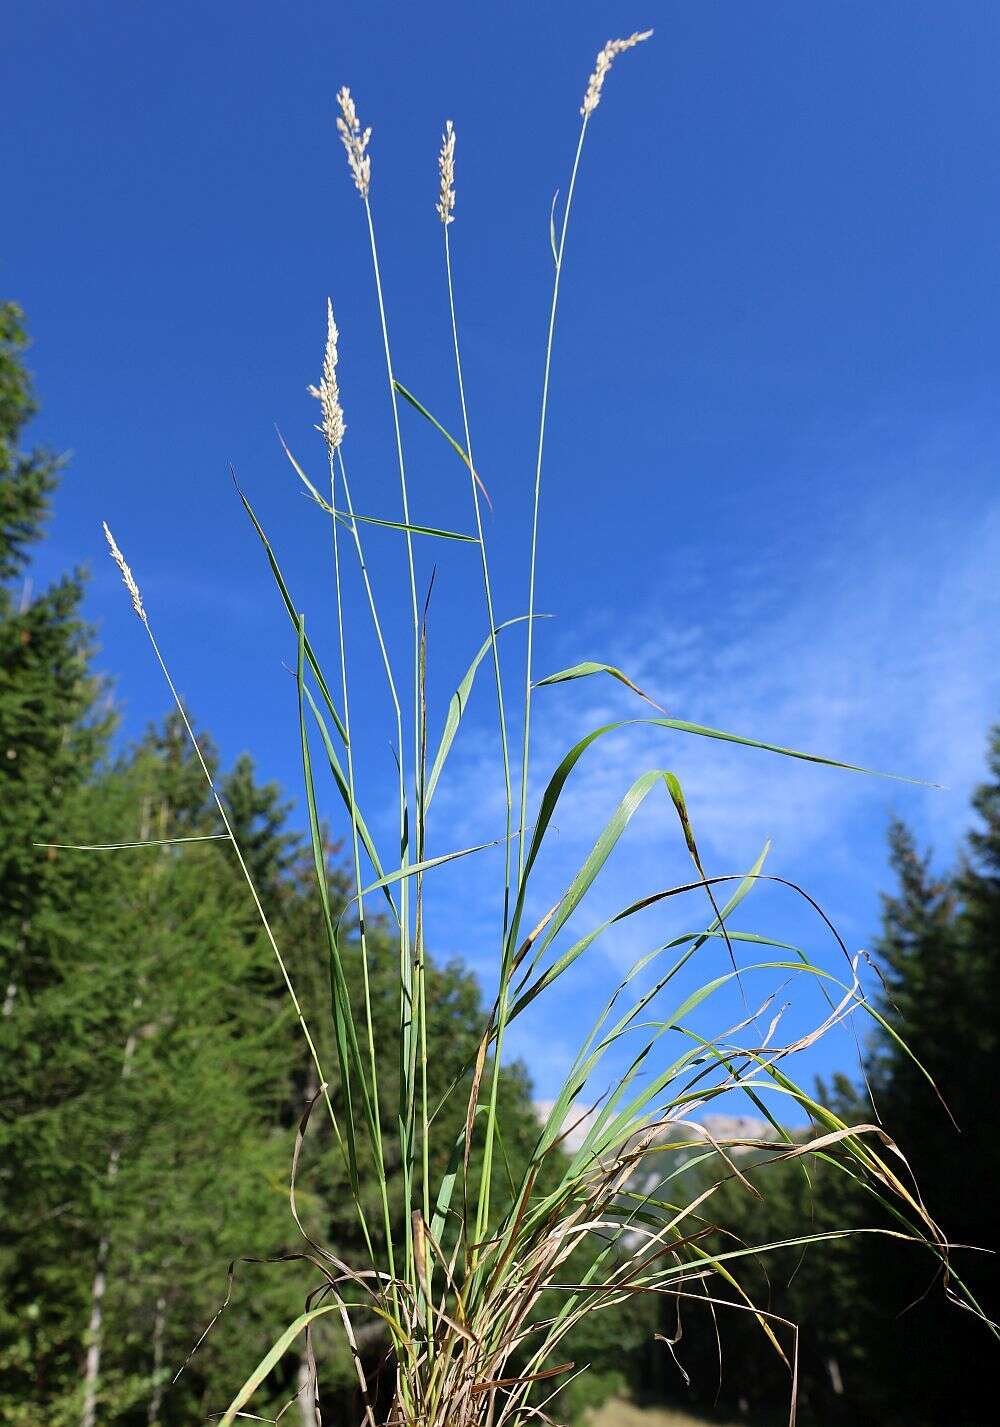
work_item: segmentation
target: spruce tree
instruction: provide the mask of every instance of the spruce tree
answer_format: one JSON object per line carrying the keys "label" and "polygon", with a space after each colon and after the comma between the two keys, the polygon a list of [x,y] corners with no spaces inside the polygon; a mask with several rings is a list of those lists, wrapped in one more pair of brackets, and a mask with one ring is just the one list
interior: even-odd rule
{"label": "spruce tree", "polygon": [[21,449],[21,437],[37,406],[23,358],[27,342],[21,311],[9,302],[0,307],[0,794],[0,962],[2,966],[2,1016],[9,1019],[17,1001],[48,981],[55,952],[53,938],[41,923],[74,894],[64,867],[55,856],[40,857],[32,843],[55,841],[66,828],[68,806],[92,773],[110,732],[110,718],[97,708],[101,687],[89,671],[90,633],[80,614],[84,578],[79,570],[34,595],[26,573],[32,545],[42,537],[61,464],[44,448]]}
{"label": "spruce tree", "polygon": [[[42,448],[22,449],[22,437],[37,407],[23,357],[27,343],[21,311],[11,303],[0,306],[0,986],[0,1056],[5,1068],[0,1114],[0,1340],[4,1344],[0,1367],[9,1403],[23,1389],[38,1400],[51,1378],[76,1371],[75,1311],[81,1306],[80,1275],[65,1263],[67,1240],[56,1220],[82,1185],[62,1169],[59,1145],[47,1141],[43,1122],[48,1101],[59,1091],[59,1046],[67,1023],[47,1012],[64,993],[66,967],[72,964],[84,937],[81,908],[98,890],[98,878],[81,887],[77,870],[58,851],[40,851],[34,843],[70,840],[82,825],[87,786],[108,737],[110,720],[96,708],[101,689],[88,667],[90,633],[79,614],[84,585],[79,571],[34,594],[27,572],[31,546],[42,537],[61,463]],[[61,1249],[50,1257],[46,1246],[62,1233]],[[51,1333],[42,1327],[50,1311],[55,1321]],[[47,1340],[44,1355],[36,1352],[40,1336]]]}
{"label": "spruce tree", "polygon": [[[880,1036],[871,1066],[878,1102],[888,1129],[898,1141],[945,1233],[957,1246],[953,1264],[988,1313],[1000,1313],[1000,1215],[995,1188],[1000,1170],[1000,1148],[995,1131],[993,1079],[1000,1027],[1000,729],[990,739],[989,780],[974,794],[973,807],[981,822],[971,833],[957,872],[937,877],[905,828],[896,826],[892,834],[893,863],[899,880],[898,892],[884,901],[884,933],[877,948],[887,973],[884,1007],[936,1083],[939,1099],[911,1059],[895,1044]],[[888,1383],[890,1365],[896,1364],[888,1410],[902,1420],[978,1424],[990,1421],[995,1405],[991,1370],[1000,1360],[995,1342],[946,1302],[937,1283],[929,1290],[927,1266],[873,1244],[863,1259],[866,1291],[881,1305],[888,1324],[874,1365],[873,1384]]]}
{"label": "spruce tree", "polygon": [[[10,304],[0,309],[0,1046],[5,1072],[0,1103],[0,1422],[18,1424],[188,1420],[216,1382],[220,1397],[275,1320],[294,1307],[287,1279],[261,1285],[229,1315],[174,1393],[163,1395],[163,1380],[184,1356],[224,1291],[226,1261],[239,1252],[267,1254],[284,1247],[288,1210],[283,1183],[290,1151],[279,1066],[288,1032],[274,974],[230,856],[219,843],[99,855],[40,848],[35,844],[115,841],[218,830],[202,778],[173,720],[112,767],[100,767],[112,726],[99,682],[90,672],[90,632],[80,614],[84,579],[79,571],[34,594],[27,573],[32,544],[41,538],[61,465],[48,451],[23,448],[23,432],[36,407],[23,359],[26,340],[20,312]],[[240,764],[232,788],[256,828],[255,854],[262,866],[281,867],[287,844],[276,826],[274,791],[256,788],[251,765]]]}

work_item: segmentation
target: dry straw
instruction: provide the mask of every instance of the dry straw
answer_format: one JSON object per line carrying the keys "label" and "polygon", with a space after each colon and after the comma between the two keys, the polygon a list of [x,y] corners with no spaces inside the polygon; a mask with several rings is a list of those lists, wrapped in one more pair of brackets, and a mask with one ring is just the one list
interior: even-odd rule
{"label": "dry straw", "polygon": [[580,112],[586,120],[596,109],[600,101],[603,84],[614,60],[618,55],[644,41],[652,35],[652,29],[644,32],[636,32],[624,39],[609,40],[597,56],[595,68],[590,78]]}
{"label": "dry straw", "polygon": [[356,187],[364,200],[368,197],[371,175],[371,160],[366,151],[372,132],[370,127],[362,131],[350,90],[345,86],[338,92],[337,101],[342,114],[337,120],[337,127],[347,154],[349,164]]}
{"label": "dry straw", "polygon": [[455,174],[455,146],[456,136],[452,121],[447,119],[445,126],[438,163],[440,178],[439,200],[436,206],[441,222],[446,225],[454,221],[455,194],[454,190]]}
{"label": "dry straw", "polygon": [[336,370],[338,359],[337,345],[339,336],[334,317],[331,300],[327,298],[328,328],[322,375],[319,386],[309,384],[307,392],[321,402],[322,420],[315,428],[323,434],[331,459],[342,442],[347,429],[340,399]]}
{"label": "dry straw", "polygon": [[106,522],[102,522],[104,533],[109,546],[111,555],[118,568],[125,586],[130,596],[135,612],[144,624],[148,623],[146,613],[144,609],[139,589],[133,575]]}

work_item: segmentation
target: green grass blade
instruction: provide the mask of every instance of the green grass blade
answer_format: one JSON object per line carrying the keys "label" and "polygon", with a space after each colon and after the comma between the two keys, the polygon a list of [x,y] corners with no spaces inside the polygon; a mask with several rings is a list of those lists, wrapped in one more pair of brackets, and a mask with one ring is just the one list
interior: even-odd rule
{"label": "green grass blade", "polygon": [[528,616],[517,616],[496,626],[492,636],[486,639],[473,660],[450,701],[444,727],[432,765],[424,796],[424,809],[428,808],[450,751],[470,697],[476,674],[483,660],[492,647],[494,637],[502,630],[526,620]]}
{"label": "green grass blade", "polygon": [[[692,943],[678,967],[692,957],[709,937],[722,935],[719,927],[743,901],[758,879],[771,846],[768,841],[749,872],[743,876],[738,887],[708,928],[700,934],[687,933],[673,939],[660,948],[636,962],[615,990],[582,1049],[580,1059],[586,1056],[595,1036],[626,985],[654,956],[688,942]],[[543,974],[538,983],[525,989],[540,961],[540,955],[536,954],[518,985],[518,999],[511,1013],[511,1019],[575,961],[608,928],[647,908],[650,900],[645,898],[629,905],[605,920],[596,928],[573,944]],[[658,898],[695,890],[699,884],[685,884],[681,887],[656,894]]]}
{"label": "green grass blade", "polygon": [[277,434],[283,450],[287,458],[309,493],[318,503],[329,508],[318,490],[306,474],[303,468],[291,451],[279,430]]}
{"label": "green grass blade", "polygon": [[[357,822],[358,833],[375,870],[379,877],[384,877],[384,871],[376,847],[355,799],[352,801],[349,784],[332,742],[325,720],[308,687],[303,684],[303,690],[320,733],[334,780],[349,813],[353,812]],[[399,914],[390,892],[386,888],[385,895],[394,918],[398,925]]]}
{"label": "green grass blade", "polygon": [[455,860],[502,844],[504,839],[500,838],[410,864],[373,882],[364,888],[361,895],[365,897],[372,892],[391,885]]}
{"label": "green grass blade", "polygon": [[483,496],[492,511],[492,503],[485,486],[475,469],[469,456],[462,446],[416,397],[393,377],[393,386],[397,393],[401,396],[431,424],[446,440],[468,469]]}
{"label": "green grass blade", "polygon": [[337,518],[350,529],[351,522],[355,520],[380,527],[463,543],[479,544],[478,536],[417,524],[408,524],[356,513],[351,515],[346,512],[333,511]]}
{"label": "green grass blade", "polygon": [[348,1152],[348,1163],[352,1190],[357,1196],[359,1184],[356,1134],[353,1110],[351,1059],[348,1046],[347,1023],[350,1019],[349,1001],[342,987],[343,977],[339,947],[330,907],[325,848],[317,810],[305,714],[304,685],[304,620],[300,618],[298,624],[299,632],[297,674],[301,752],[306,793],[311,850],[330,956],[331,997],[335,1035],[345,1106],[346,1141]]}
{"label": "green grass blade", "polygon": [[[431,1229],[432,1236],[437,1243],[441,1243],[460,1166],[463,1160],[466,1137],[466,1128],[464,1124],[451,1151],[446,1169],[440,1183]],[[482,1113],[483,1107],[479,1107],[475,1113]]]}
{"label": "green grass blade", "polygon": [[592,661],[585,661],[535,681],[535,688],[566,682],[603,673],[617,680],[652,706],[662,712],[662,707],[641,689],[619,668],[604,663]]}
{"label": "green grass blade", "polygon": [[352,512],[337,510],[313,489],[310,489],[311,497],[324,511],[333,516],[350,530],[354,521],[403,532],[428,536],[466,543],[479,544],[478,537],[445,529],[410,523],[406,523]]}
{"label": "green grass blade", "polygon": [[666,775],[664,771],[655,769],[642,774],[631,786],[614,811],[579,870],[574,877],[539,944],[537,955],[542,955],[579,905],[649,793],[663,781]]}
{"label": "green grass blade", "polygon": [[297,668],[300,738],[311,847],[315,874],[330,956],[331,1004],[345,1106],[345,1120],[349,1165],[354,1193],[359,1191],[357,1145],[352,1086],[357,1083],[371,1140],[376,1171],[383,1186],[385,1178],[381,1145],[351,1007],[350,996],[330,901],[324,841],[318,815],[305,712],[304,681],[305,673],[304,618],[298,620],[299,638]]}
{"label": "green grass blade", "polygon": [[542,845],[558,801],[568,778],[585,751],[597,740],[608,734],[629,726],[662,728],[738,744],[789,757],[843,770],[891,778],[910,783],[920,781],[898,775],[880,773],[860,766],[730,733],[709,727],[670,718],[643,718],[618,720],[602,725],[588,733],[569,750],[552,775],[543,795],[520,882],[509,941],[511,945],[516,944],[529,876]]}
{"label": "green grass blade", "polygon": [[[722,935],[715,929],[742,901],[752,888],[769,849],[767,843],[750,873],[745,877],[710,927],[703,932],[676,938],[657,950],[638,959],[622,979],[599,1016],[566,1077],[561,1091],[547,1119],[543,1139],[551,1141],[558,1136],[573,1100],[591,1076],[607,1050],[627,1032],[641,1013],[692,958],[709,937]],[[612,1028],[603,1035],[596,1049],[591,1049],[625,988],[659,955],[689,942],[685,952],[667,971],[622,1014]],[[552,968],[553,980],[609,925],[621,917],[610,919],[571,948]],[[527,1001],[519,1001],[511,1015],[511,1020]],[[739,939],[740,933],[731,933],[732,939]]]}
{"label": "green grass blade", "polygon": [[[292,624],[298,634],[300,621],[297,609],[293,601],[272,547],[246,496],[237,485],[237,490],[244,507],[264,548],[271,570]],[[304,652],[306,660],[342,740],[347,745],[347,734],[341,716],[337,709],[320,665],[307,636],[304,636]]]}
{"label": "green grass blade", "polygon": [[940,787],[935,784],[911,777],[878,770],[816,754],[766,742],[749,737],[673,718],[661,718],[635,721],[713,739],[737,744],[787,757],[837,769],[885,778],[925,787]]}
{"label": "green grass blade", "polygon": [[261,1360],[241,1388],[220,1420],[219,1427],[230,1427],[241,1410],[250,1400],[257,1389],[280,1361],[297,1337],[309,1324],[328,1313],[340,1311],[340,1305],[335,1303],[321,1306],[303,1314],[290,1324]]}

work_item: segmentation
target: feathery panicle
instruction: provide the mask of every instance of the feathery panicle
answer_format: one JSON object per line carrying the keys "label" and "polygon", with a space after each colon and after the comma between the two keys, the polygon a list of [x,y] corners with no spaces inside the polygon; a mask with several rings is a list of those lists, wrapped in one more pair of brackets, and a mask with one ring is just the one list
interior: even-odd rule
{"label": "feathery panicle", "polygon": [[316,427],[324,436],[331,459],[339,447],[347,430],[340,398],[336,369],[338,358],[337,344],[339,336],[333,314],[332,303],[328,297],[328,327],[322,377],[319,386],[313,385],[308,386],[308,393],[321,402],[322,420]]}
{"label": "feathery panicle", "polygon": [[440,189],[437,211],[442,223],[446,225],[454,221],[455,194],[454,190],[455,172],[455,144],[456,136],[452,121],[446,121],[439,158]]}
{"label": "feathery panicle", "polygon": [[337,101],[342,114],[337,120],[337,127],[347,154],[349,164],[356,187],[363,198],[367,199],[370,186],[371,170],[371,160],[366,151],[372,132],[370,127],[362,131],[350,90],[345,86],[338,92]]}
{"label": "feathery panicle", "polygon": [[636,32],[627,38],[608,41],[597,57],[594,71],[589,80],[580,113],[586,119],[594,112],[600,101],[603,84],[615,58],[621,53],[648,39],[653,34],[652,29],[644,32]]}
{"label": "feathery panicle", "polygon": [[123,556],[106,522],[102,522],[104,533],[109,546],[111,555],[118,568],[125,586],[131,598],[134,611],[144,624],[148,622],[138,587],[130,569]]}

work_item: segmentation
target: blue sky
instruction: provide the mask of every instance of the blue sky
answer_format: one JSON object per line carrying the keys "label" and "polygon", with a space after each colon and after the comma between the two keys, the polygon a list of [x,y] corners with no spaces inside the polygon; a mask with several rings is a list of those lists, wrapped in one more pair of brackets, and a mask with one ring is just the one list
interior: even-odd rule
{"label": "blue sky", "polygon": [[[373,135],[373,201],[398,374],[449,426],[458,427],[436,196],[436,153],[445,117],[458,128],[458,205],[452,248],[477,462],[495,503],[489,526],[500,616],[524,612],[533,448],[551,266],[547,227],[552,191],[565,188],[585,82],[604,39],[652,24],[655,39],[617,62],[588,135],[564,269],[541,519],[539,674],[588,657],[619,664],[676,716],[945,784],[946,792],[859,778],[673,735],[626,732],[594,748],[574,785],[536,895],[541,907],[562,887],[635,774],[652,765],[678,772],[710,871],[743,871],[771,836],[773,870],[810,888],[856,949],[876,934],[887,818],[898,812],[947,860],[963,830],[989,723],[1000,714],[998,282],[1000,95],[995,82],[1000,13],[993,3],[750,3],[431,6],[234,2],[88,6],[40,0],[5,17],[2,288],[26,307],[43,410],[36,435],[73,456],[36,579],[83,561],[93,570],[88,602],[131,737],[166,708],[165,691],[102,546],[100,520],[108,519],[136,573],[177,683],[228,759],[248,747],[265,775],[299,788],[289,630],[228,477],[232,462],[281,555],[316,640],[335,668],[327,527],[301,494],[275,440],[274,423],[317,477],[323,458],[305,385],[319,375],[327,294],[338,312],[349,468],[359,510],[397,517],[398,492],[363,214],[334,131],[336,89],[347,82]],[[631,956],[702,917],[695,908],[601,942],[558,1000],[512,1038],[550,1094],[586,1015]],[[442,852],[503,830],[489,678],[482,679],[463,728],[427,850]],[[437,563],[430,638],[433,730],[485,629],[471,550],[426,543],[418,548],[421,587]],[[484,857],[443,872],[431,897],[434,948],[495,974],[495,863]],[[687,873],[669,810],[649,807],[576,925]],[[392,837],[390,725],[373,651],[352,645],[358,755],[381,836]],[[538,694],[533,784],[594,721],[635,711],[626,693],[592,680]],[[409,412],[404,422],[414,515],[427,523],[469,529],[468,485],[448,450]],[[761,891],[739,924],[805,942],[828,965],[836,959],[792,897]],[[402,669],[406,610],[397,535],[373,531],[367,548]],[[832,1039],[804,1071],[850,1062],[850,1043]],[[513,696],[523,643],[505,634]],[[737,998],[720,1004],[719,1025],[737,1017]]]}

